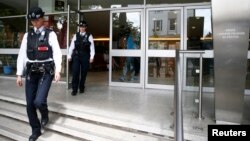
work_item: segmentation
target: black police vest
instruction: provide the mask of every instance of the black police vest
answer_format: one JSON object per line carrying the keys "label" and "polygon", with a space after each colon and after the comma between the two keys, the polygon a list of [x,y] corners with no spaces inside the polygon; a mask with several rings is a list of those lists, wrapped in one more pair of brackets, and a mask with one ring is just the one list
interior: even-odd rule
{"label": "black police vest", "polygon": [[89,42],[89,38],[90,34],[88,33],[87,33],[83,36],[81,36],[79,32],[77,33],[76,33],[75,48],[75,52],[76,52],[80,55],[86,54],[90,55],[90,48],[91,42]]}
{"label": "black police vest", "polygon": [[31,60],[45,60],[53,57],[52,54],[53,53],[52,48],[49,44],[49,33],[53,30],[48,29],[44,29],[41,33],[37,34],[35,33],[33,29],[28,32],[27,45],[27,57]]}

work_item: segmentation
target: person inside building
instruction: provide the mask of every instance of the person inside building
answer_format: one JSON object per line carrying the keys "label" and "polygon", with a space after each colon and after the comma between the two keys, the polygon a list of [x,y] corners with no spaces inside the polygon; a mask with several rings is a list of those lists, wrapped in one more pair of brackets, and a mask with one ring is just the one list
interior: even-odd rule
{"label": "person inside building", "polygon": [[94,43],[92,34],[91,34],[88,32],[86,32],[87,26],[87,22],[83,20],[84,21],[80,21],[78,25],[79,27],[79,32],[78,32],[74,35],[72,40],[70,46],[68,54],[68,60],[73,62],[72,63],[72,93],[71,93],[74,97],[77,93],[79,88],[80,93],[84,93],[85,91],[85,84],[86,78],[90,63],[93,63],[94,59],[95,51]]}
{"label": "person inside building", "polygon": [[[47,101],[48,94],[50,89],[53,77],[57,83],[60,79],[60,73],[61,69],[62,55],[58,41],[57,36],[55,32],[43,26],[44,20],[44,14],[43,10],[39,7],[34,7],[29,10],[27,17],[31,22],[34,27],[24,34],[21,45],[17,60],[17,70],[16,74],[17,76],[16,83],[19,87],[23,86],[22,77],[26,68],[25,77],[25,88],[27,107],[27,113],[30,125],[32,129],[32,133],[30,137],[29,136],[29,141],[35,141],[41,134],[41,128],[45,127],[49,120]],[[41,118],[40,122],[37,113],[37,108],[40,112]]]}
{"label": "person inside building", "polygon": [[[127,76],[129,73],[130,71],[130,76],[131,76],[129,80],[132,81],[137,80],[136,74],[138,74],[139,68],[140,67],[134,65],[139,65],[138,62],[139,64],[138,60],[140,60],[136,57],[126,57],[126,58],[123,68],[122,76],[120,77],[120,81],[122,81],[123,82],[128,80]],[[125,35],[126,45],[126,49],[137,49],[137,45],[136,45],[131,32],[131,30],[128,26],[128,28],[126,28]]]}

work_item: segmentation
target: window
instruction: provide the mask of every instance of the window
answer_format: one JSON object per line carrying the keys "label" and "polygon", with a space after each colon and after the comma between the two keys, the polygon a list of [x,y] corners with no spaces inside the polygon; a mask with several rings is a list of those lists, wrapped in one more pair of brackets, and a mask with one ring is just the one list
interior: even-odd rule
{"label": "window", "polygon": [[162,20],[155,20],[154,23],[154,31],[162,31]]}
{"label": "window", "polygon": [[168,24],[169,24],[168,29],[169,33],[167,34],[176,34],[176,19],[174,18],[170,18]]}

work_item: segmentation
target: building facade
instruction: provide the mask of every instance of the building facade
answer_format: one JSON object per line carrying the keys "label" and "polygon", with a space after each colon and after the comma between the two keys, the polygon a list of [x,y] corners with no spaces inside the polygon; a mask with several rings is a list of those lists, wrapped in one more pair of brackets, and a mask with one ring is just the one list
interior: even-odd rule
{"label": "building facade", "polygon": [[[46,13],[45,19],[47,27],[52,29],[57,33],[59,42],[63,53],[63,68],[62,73],[64,82],[69,82],[70,78],[69,64],[67,62],[67,49],[73,34],[77,31],[77,24],[79,20],[86,20],[89,25],[88,30],[93,34],[95,43],[96,51],[95,61],[91,66],[91,70],[96,71],[108,69],[108,79],[106,83],[111,86],[134,87],[145,88],[174,89],[175,75],[175,50],[205,50],[203,56],[203,91],[214,92],[214,62],[211,2],[210,0],[192,0],[188,1],[182,0],[139,0],[135,1],[131,0],[122,1],[112,0],[108,1],[88,0],[29,0],[25,1],[4,0],[0,2],[0,68],[1,76],[15,76],[16,60],[23,34],[32,26],[25,17],[29,7],[38,6],[42,7]],[[199,62],[200,54],[192,53],[181,55],[181,71],[184,90],[198,91],[199,83]],[[248,75],[246,78],[246,91],[250,88]]]}

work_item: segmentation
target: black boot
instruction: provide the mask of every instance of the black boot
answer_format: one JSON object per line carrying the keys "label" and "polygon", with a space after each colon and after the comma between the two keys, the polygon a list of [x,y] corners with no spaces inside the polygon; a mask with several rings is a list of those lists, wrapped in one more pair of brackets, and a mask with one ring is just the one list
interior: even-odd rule
{"label": "black boot", "polygon": [[72,91],[71,94],[73,96],[75,96],[77,93],[78,92]]}
{"label": "black boot", "polygon": [[41,127],[44,128],[47,124],[49,122],[49,118],[47,117],[42,117],[41,122]]}
{"label": "black boot", "polygon": [[41,134],[41,132],[34,132],[36,133],[31,133],[33,134],[29,137],[29,141],[36,141]]}

